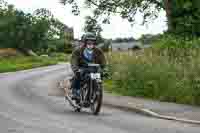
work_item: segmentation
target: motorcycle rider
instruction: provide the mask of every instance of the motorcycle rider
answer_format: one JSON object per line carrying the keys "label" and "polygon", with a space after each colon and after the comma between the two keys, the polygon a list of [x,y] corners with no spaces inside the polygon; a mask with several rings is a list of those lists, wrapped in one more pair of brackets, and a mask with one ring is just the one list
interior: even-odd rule
{"label": "motorcycle rider", "polygon": [[72,99],[74,100],[76,99],[80,99],[80,83],[81,73],[82,73],[79,68],[89,63],[93,63],[100,64],[101,68],[102,66],[102,70],[103,70],[106,64],[106,59],[102,50],[96,47],[97,43],[97,40],[96,35],[90,32],[87,32],[86,34],[82,36],[81,40],[83,44],[82,46],[76,49],[72,52],[71,61],[70,60],[72,70],[74,74],[72,82],[72,87],[71,85],[73,95]]}

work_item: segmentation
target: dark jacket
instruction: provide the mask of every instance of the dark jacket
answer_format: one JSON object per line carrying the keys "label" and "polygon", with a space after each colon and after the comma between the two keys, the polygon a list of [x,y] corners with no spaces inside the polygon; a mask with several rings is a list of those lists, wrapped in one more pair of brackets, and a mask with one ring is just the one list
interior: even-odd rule
{"label": "dark jacket", "polygon": [[[83,64],[84,65],[87,63],[84,58],[83,53],[83,52],[85,48],[83,47],[81,48],[79,48],[73,51],[72,54],[70,64],[71,62],[71,67],[74,73],[75,72],[79,69],[79,66],[80,68]],[[98,48],[94,48],[93,55],[94,53],[93,57],[93,61],[91,62],[98,64],[99,64],[104,68],[106,64],[106,59],[104,55],[103,51]]]}

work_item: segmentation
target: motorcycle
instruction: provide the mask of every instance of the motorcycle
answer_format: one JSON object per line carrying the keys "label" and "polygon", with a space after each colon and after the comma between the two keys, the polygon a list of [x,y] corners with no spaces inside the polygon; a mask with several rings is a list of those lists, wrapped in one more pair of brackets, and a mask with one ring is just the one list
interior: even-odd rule
{"label": "motorcycle", "polygon": [[101,109],[102,104],[103,94],[102,79],[101,68],[99,64],[87,64],[87,66],[81,67],[80,70],[82,74],[81,73],[80,91],[80,99],[73,100],[72,97],[73,97],[72,92],[72,88],[70,87],[69,92],[66,97],[67,100],[70,104],[75,110],[76,112],[80,112],[82,108],[90,108],[92,112],[94,115],[98,115]]}

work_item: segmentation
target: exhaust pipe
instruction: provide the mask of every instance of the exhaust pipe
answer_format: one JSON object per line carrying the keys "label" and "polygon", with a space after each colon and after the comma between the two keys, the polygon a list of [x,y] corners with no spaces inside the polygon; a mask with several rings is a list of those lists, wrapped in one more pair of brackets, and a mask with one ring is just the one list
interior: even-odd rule
{"label": "exhaust pipe", "polygon": [[81,108],[80,106],[76,105],[68,95],[64,97],[66,98],[65,99],[69,102],[72,107],[76,109]]}

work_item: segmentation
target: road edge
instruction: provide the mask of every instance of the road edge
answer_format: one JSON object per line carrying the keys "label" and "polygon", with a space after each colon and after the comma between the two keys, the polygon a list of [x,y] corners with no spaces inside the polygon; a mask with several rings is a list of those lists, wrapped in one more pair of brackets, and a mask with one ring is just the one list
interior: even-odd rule
{"label": "road edge", "polygon": [[122,110],[134,112],[139,114],[151,117],[158,118],[158,119],[171,120],[180,122],[190,124],[195,124],[200,125],[200,121],[193,120],[182,118],[173,117],[173,116],[162,115],[153,111],[149,110],[150,109],[141,108],[131,105],[132,106],[124,105],[119,105],[111,103],[107,101],[103,101],[103,105],[109,107],[116,108]]}

